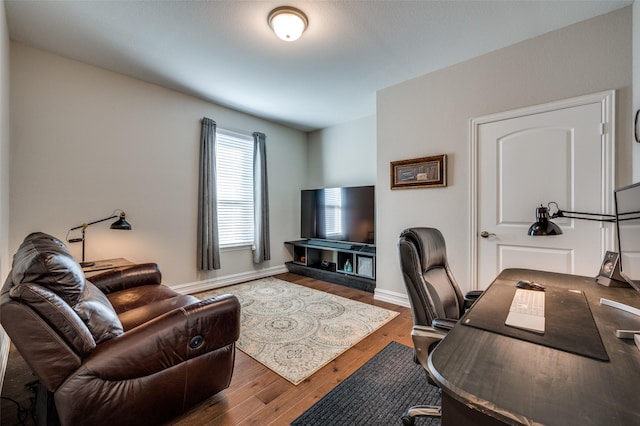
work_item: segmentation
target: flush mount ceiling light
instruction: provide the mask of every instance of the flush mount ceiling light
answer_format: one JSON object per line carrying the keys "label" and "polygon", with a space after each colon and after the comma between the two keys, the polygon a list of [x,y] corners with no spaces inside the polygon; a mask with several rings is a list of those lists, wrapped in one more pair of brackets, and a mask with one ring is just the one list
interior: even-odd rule
{"label": "flush mount ceiling light", "polygon": [[295,8],[288,6],[282,6],[271,11],[268,17],[268,23],[278,37],[283,40],[289,42],[297,40],[307,28],[308,24],[308,20],[305,14],[301,11]]}

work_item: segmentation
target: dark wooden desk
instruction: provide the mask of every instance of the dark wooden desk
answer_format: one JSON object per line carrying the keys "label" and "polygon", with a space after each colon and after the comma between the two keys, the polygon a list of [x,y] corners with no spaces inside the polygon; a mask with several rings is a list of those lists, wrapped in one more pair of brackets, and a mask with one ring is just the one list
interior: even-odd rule
{"label": "dark wooden desk", "polygon": [[[511,268],[502,272],[495,280],[515,284],[518,280],[529,279],[550,287],[583,290],[610,360],[605,362],[535,344],[461,324],[456,325],[431,354],[429,360],[429,371],[442,390],[443,425],[479,424],[574,425],[640,425],[640,352],[632,340],[617,339],[615,329],[629,329],[640,330],[640,317],[600,304],[600,298],[608,298],[640,309],[640,294],[633,289],[609,288],[598,285],[593,278]],[[476,303],[492,303],[489,297],[482,296]]]}
{"label": "dark wooden desk", "polygon": [[86,277],[90,277],[99,273],[125,266],[130,266],[134,265],[134,263],[124,258],[115,258],[113,259],[97,260],[93,266],[87,267],[83,267],[82,269]]}

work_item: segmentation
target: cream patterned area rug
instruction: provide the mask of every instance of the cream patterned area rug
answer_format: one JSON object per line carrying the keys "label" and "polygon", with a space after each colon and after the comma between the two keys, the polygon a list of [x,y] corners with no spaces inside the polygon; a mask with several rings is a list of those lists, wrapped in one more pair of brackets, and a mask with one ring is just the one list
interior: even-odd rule
{"label": "cream patterned area rug", "polygon": [[397,312],[355,301],[274,278],[269,277],[259,280],[204,292],[194,295],[202,299],[229,293],[237,296],[241,304],[241,332],[236,346],[241,350],[295,385],[301,382],[355,344],[397,316]]}

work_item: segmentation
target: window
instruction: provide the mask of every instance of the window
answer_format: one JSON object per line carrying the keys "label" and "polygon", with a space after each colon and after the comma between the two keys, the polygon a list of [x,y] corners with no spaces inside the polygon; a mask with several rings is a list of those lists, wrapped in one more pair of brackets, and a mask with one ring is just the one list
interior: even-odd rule
{"label": "window", "polygon": [[254,244],[254,217],[253,194],[253,138],[248,135],[218,129],[216,135],[217,202],[218,212],[218,227],[221,248],[249,246]]}

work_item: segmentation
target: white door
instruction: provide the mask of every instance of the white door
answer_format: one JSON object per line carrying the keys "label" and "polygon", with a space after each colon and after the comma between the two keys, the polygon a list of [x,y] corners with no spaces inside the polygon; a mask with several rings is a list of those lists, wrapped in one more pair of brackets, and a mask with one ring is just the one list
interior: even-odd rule
{"label": "white door", "polygon": [[[474,141],[477,145],[475,152],[477,158],[476,183],[472,186],[476,191],[476,225],[473,230],[475,247],[477,251],[475,288],[485,289],[502,269],[515,267],[591,276],[597,275],[604,252],[613,249],[613,224],[595,221],[571,219],[552,219],[563,230],[563,235],[531,237],[526,232],[535,219],[535,208],[555,201],[561,210],[613,214],[613,172],[614,166],[612,124],[613,92],[600,94],[474,120]],[[550,213],[557,210],[555,205],[551,205]]]}

